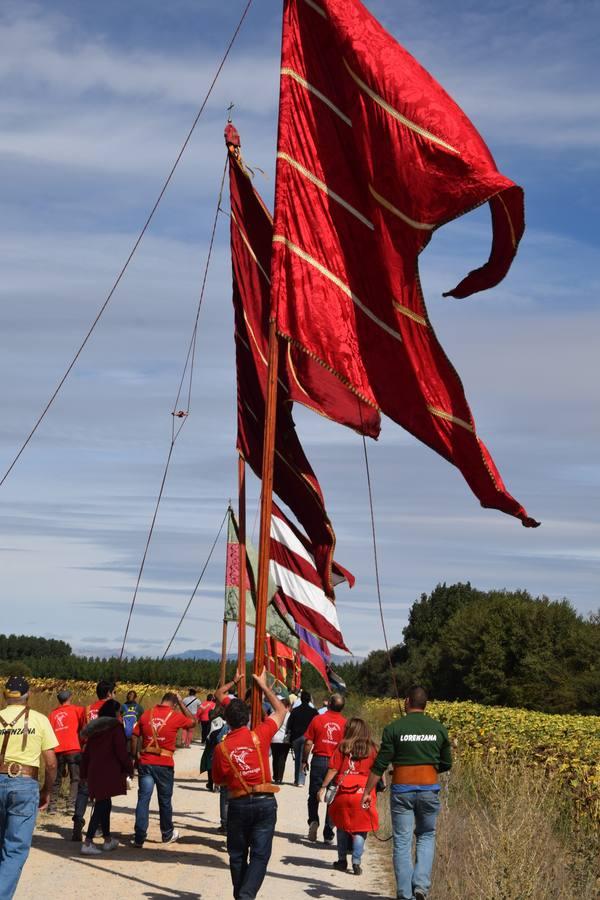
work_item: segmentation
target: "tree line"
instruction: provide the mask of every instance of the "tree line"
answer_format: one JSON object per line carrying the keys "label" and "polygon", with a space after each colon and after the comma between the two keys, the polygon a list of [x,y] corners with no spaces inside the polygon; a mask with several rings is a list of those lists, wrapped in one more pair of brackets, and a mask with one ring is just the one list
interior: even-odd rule
{"label": "tree line", "polygon": [[[525,590],[476,590],[469,582],[451,585],[439,584],[429,595],[423,594],[412,606],[402,642],[391,648],[392,667],[401,693],[415,681],[425,686],[436,699],[471,700],[485,704],[517,707],[553,713],[600,714],[600,614],[582,617],[568,600],[553,601],[546,597],[533,597]],[[387,653],[375,650],[358,669],[358,688],[368,694],[392,695],[394,690]]]}
{"label": "tree line", "polygon": [[[429,594],[424,594],[412,605],[402,641],[391,648],[391,659],[395,680],[402,695],[414,682],[424,685],[435,699],[470,700],[486,704],[526,708],[546,712],[600,714],[600,613],[584,619],[567,600],[553,601],[545,597],[532,597],[527,591],[479,590],[467,582],[450,585],[440,584]],[[92,681],[111,676],[123,687],[128,683],[162,684],[216,688],[221,668],[217,661],[169,658],[163,660],[147,657],[122,659],[77,656],[66,642],[30,636],[0,635],[0,673],[23,672],[35,677]],[[374,651],[362,662],[337,663],[334,670],[345,682],[349,691],[378,697],[393,696],[395,690],[387,651]],[[327,691],[319,675],[309,664],[303,664],[303,686],[319,698]],[[227,678],[235,675],[235,663],[227,662]]]}

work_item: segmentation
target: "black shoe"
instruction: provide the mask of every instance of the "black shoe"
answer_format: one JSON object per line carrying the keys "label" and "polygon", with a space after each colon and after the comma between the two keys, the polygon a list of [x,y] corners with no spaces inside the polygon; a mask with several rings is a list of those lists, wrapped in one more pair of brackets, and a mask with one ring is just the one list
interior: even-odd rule
{"label": "black shoe", "polygon": [[71,841],[81,843],[83,839],[83,826],[75,825],[73,829],[71,837]]}
{"label": "black shoe", "polygon": [[325,844],[329,844],[333,843],[335,836],[334,834],[325,834],[324,832],[323,839]]}
{"label": "black shoe", "polygon": [[362,875],[362,869],[360,865],[353,862],[352,866],[353,870],[353,875],[358,876]]}
{"label": "black shoe", "polygon": [[339,871],[343,871],[343,872],[347,871],[348,865],[347,860],[343,859],[339,859],[334,861],[332,865],[335,870]]}
{"label": "black shoe", "polygon": [[427,900],[427,896],[425,891],[423,889],[417,888],[414,890],[415,900]]}

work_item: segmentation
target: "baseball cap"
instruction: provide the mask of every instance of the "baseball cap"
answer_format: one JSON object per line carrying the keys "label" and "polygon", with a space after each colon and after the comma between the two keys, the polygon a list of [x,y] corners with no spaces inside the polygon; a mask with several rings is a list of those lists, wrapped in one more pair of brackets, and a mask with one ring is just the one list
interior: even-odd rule
{"label": "baseball cap", "polygon": [[29,693],[29,685],[27,681],[23,676],[17,675],[10,676],[6,682],[4,692],[5,697],[10,698],[18,698]]}

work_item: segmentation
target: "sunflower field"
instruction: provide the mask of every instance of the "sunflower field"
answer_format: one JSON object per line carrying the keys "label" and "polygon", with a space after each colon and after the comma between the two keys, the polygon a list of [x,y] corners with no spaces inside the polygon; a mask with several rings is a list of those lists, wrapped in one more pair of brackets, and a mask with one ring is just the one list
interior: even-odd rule
{"label": "sunflower field", "polygon": [[[463,760],[491,764],[494,760],[513,761],[542,772],[568,795],[576,818],[600,824],[600,716],[554,715],[509,708],[486,706],[470,702],[456,702],[436,701],[427,705],[427,713],[445,724],[456,752]],[[395,700],[365,700],[364,715],[377,730],[401,714]]]}

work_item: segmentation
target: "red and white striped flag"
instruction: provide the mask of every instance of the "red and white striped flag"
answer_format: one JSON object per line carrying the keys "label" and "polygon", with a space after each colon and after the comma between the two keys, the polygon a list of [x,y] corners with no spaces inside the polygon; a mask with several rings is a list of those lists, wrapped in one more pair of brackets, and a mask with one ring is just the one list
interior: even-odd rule
{"label": "red and white striped flag", "polygon": [[[310,544],[304,536],[287,518],[274,503],[271,524],[271,546],[270,575],[279,588],[279,595],[285,607],[296,623],[341,649],[348,650],[343,638],[335,604],[324,591],[322,581],[316,568]],[[351,587],[354,583],[354,577],[335,562],[332,567],[334,584],[347,580]]]}

